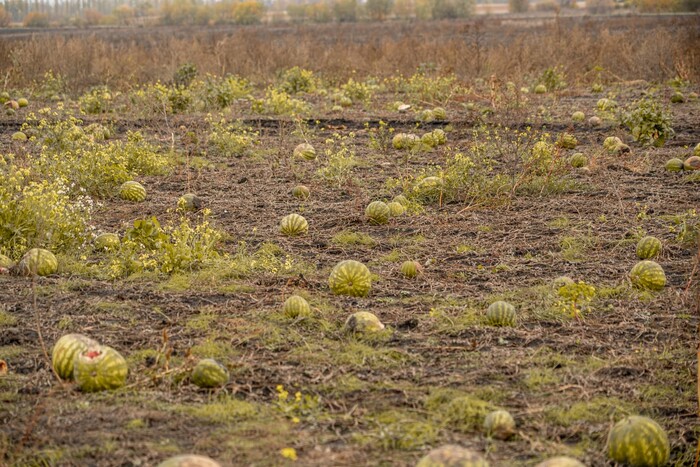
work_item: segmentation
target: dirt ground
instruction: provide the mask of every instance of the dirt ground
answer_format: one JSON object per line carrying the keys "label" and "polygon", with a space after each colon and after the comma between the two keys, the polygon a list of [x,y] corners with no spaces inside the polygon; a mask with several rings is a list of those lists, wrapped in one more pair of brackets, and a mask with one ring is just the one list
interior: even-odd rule
{"label": "dirt ground", "polygon": [[[473,130],[484,117],[463,105],[476,97],[459,96],[447,105],[448,121],[418,127],[413,116],[383,109],[395,96],[377,96],[369,108],[313,116],[305,136],[318,149],[334,134],[355,133],[354,147],[360,162],[350,182],[333,187],[314,175],[323,161],[291,162],[290,154],[301,139],[290,119],[239,115],[261,134],[254,156],[206,158],[204,165],[179,165],[169,176],[143,178],[150,194],[145,204],[127,204],[117,199],[104,200],[93,220],[99,230],[123,232],[138,218],[174,219],[172,209],[182,192],[196,192],[212,212],[213,225],[227,233],[219,249],[230,255],[264,250],[293,263],[239,273],[228,271],[196,271],[168,276],[144,275],[111,282],[72,272],[35,280],[0,275],[0,360],[6,360],[10,373],[0,376],[0,464],[16,466],[149,466],[177,453],[201,453],[227,465],[412,465],[431,448],[452,442],[477,450],[496,466],[531,466],[552,455],[572,455],[589,466],[611,465],[605,454],[606,435],[613,423],[629,413],[651,416],[669,432],[672,466],[692,465],[700,431],[697,420],[697,290],[697,245],[678,243],[674,220],[700,206],[698,182],[663,169],[667,158],[686,158],[700,139],[700,103],[696,101],[672,106],[676,135],[661,149],[636,145],[625,130],[608,122],[599,127],[570,123],[573,109],[592,114],[599,96],[578,88],[553,95],[530,95],[529,111],[545,105],[549,118],[532,120],[524,113],[508,124],[576,134],[578,149],[589,157],[588,169],[570,171],[571,187],[554,194],[521,193],[507,206],[469,206],[459,202],[425,204],[422,211],[395,218],[386,225],[370,225],[363,210],[372,199],[390,199],[401,192],[385,182],[445,161],[446,147],[405,158],[399,150],[371,150],[365,122],[375,128],[380,118],[400,133],[446,127],[449,147],[465,151],[473,141]],[[126,389],[88,395],[54,379],[47,354],[61,334],[81,332],[117,349],[128,358],[130,373]],[[667,287],[657,294],[641,294],[627,285],[627,274],[636,262],[635,244],[641,230],[662,240]],[[182,153],[188,152],[181,126],[202,136],[207,130],[201,115],[179,115],[167,120],[137,120],[116,116],[117,137],[134,127]],[[367,298],[345,298],[332,295],[327,284],[330,268],[345,258],[364,262],[376,277]],[[564,275],[594,285],[597,295],[577,319],[554,304],[552,279]],[[223,389],[205,392],[188,383],[187,370],[196,357],[215,357],[230,369],[232,379]],[[345,318],[358,309],[375,313],[392,331],[381,339],[360,339],[343,332]],[[496,408],[507,409],[517,421],[517,433],[508,441],[486,439],[480,427],[485,413]],[[483,313],[488,304],[502,297],[518,309],[517,327],[500,328],[484,325]],[[280,313],[284,299],[295,292],[307,297],[313,309],[312,318],[288,320]],[[279,218],[295,211],[309,221],[309,235],[293,240],[278,234]],[[632,152],[618,157],[604,155],[601,141],[615,134],[630,144]],[[412,281],[398,274],[402,260],[419,260],[424,273]],[[614,86],[618,102],[630,102],[642,95],[638,84]],[[288,193],[299,182],[311,188],[311,198],[301,203]],[[20,121],[4,117],[1,139],[7,140]],[[283,456],[284,448],[295,448],[296,461]]]}

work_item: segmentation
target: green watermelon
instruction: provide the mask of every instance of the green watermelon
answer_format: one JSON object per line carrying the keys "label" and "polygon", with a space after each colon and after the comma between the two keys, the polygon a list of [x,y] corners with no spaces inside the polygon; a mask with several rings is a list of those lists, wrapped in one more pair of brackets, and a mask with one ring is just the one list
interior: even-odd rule
{"label": "green watermelon", "polygon": [[516,423],[510,413],[504,410],[498,410],[490,413],[485,417],[484,424],[484,430],[487,437],[501,440],[505,440],[511,437],[515,432]]}
{"label": "green watermelon", "polygon": [[94,241],[94,249],[102,251],[107,250],[114,250],[120,247],[120,239],[118,235],[113,233],[104,233],[97,236]]}
{"label": "green watermelon", "polygon": [[693,153],[694,156],[700,157],[700,143],[698,143],[695,147]]}
{"label": "green watermelon", "polygon": [[294,197],[298,199],[305,200],[309,198],[310,194],[310,189],[303,185],[298,185],[293,188],[291,192]]}
{"label": "green watermelon", "polygon": [[187,193],[180,197],[177,204],[178,208],[184,211],[199,211],[202,207],[203,203],[200,197],[195,194],[191,193]]}
{"label": "green watermelon", "polygon": [[407,198],[403,195],[398,195],[393,198],[392,202],[396,202],[406,207],[410,204]]}
{"label": "green watermelon", "polygon": [[468,449],[455,445],[446,445],[432,450],[419,461],[415,467],[489,467],[489,463],[480,455]]}
{"label": "green watermelon", "polygon": [[574,149],[578,144],[578,140],[574,135],[567,133],[562,133],[557,141],[557,145],[562,148],[567,149]]}
{"label": "green watermelon", "polygon": [[297,145],[293,152],[293,156],[298,159],[313,160],[316,158],[316,151],[314,147],[308,143],[302,143]]}
{"label": "green watermelon", "polygon": [[125,200],[135,202],[141,202],[145,201],[146,197],[146,191],[144,187],[139,183],[135,181],[127,181],[120,186],[119,191],[119,197]]}
{"label": "green watermelon", "polygon": [[433,138],[434,138],[438,145],[442,145],[446,144],[447,140],[447,136],[444,130],[440,129],[436,129],[432,131]]}
{"label": "green watermelon", "polygon": [[420,137],[414,134],[396,133],[392,139],[392,146],[396,149],[411,149],[417,146],[421,141]]}
{"label": "green watermelon", "polygon": [[345,329],[350,332],[357,333],[370,333],[383,330],[385,326],[375,315],[369,312],[361,311],[350,315],[345,323]]}
{"label": "green watermelon", "polygon": [[13,141],[17,141],[22,142],[27,141],[27,136],[24,132],[20,131],[19,131],[12,134],[11,138]]}
{"label": "green watermelon", "polygon": [[662,246],[662,242],[655,237],[651,236],[646,236],[639,240],[636,249],[636,254],[638,258],[643,260],[647,259],[651,259],[659,255],[661,251]]}
{"label": "green watermelon", "polygon": [[585,119],[585,115],[584,113],[580,111],[577,111],[572,114],[571,118],[574,122],[578,123],[582,123]]}
{"label": "green watermelon", "polygon": [[583,153],[576,153],[569,158],[569,163],[572,167],[576,168],[580,168],[585,166],[586,165],[588,161],[586,157]]}
{"label": "green watermelon", "polygon": [[488,323],[493,326],[515,326],[516,322],[516,314],[514,306],[504,301],[496,301],[489,306],[486,313],[486,318]]}
{"label": "green watermelon", "polygon": [[333,293],[337,295],[346,295],[358,297],[363,297],[369,294],[371,286],[371,275],[369,269],[363,264],[354,260],[344,260],[339,263],[333,268],[329,277],[329,286]]}
{"label": "green watermelon", "polygon": [[85,392],[93,392],[116,389],[125,385],[128,373],[128,368],[126,360],[114,349],[108,346],[92,345],[85,350],[79,353],[74,361],[74,378],[81,390]]}
{"label": "green watermelon", "polygon": [[390,209],[387,204],[381,201],[374,201],[367,206],[365,210],[365,215],[372,224],[386,224],[389,220],[391,213]]}
{"label": "green watermelon", "polygon": [[441,178],[434,176],[430,176],[422,179],[415,185],[413,189],[416,194],[424,198],[428,198],[435,199],[439,198],[443,188],[443,181]]}
{"label": "green watermelon", "polygon": [[684,161],[683,168],[685,170],[700,170],[700,156],[691,156]]}
{"label": "green watermelon", "polygon": [[659,291],[663,289],[666,283],[666,278],[662,267],[656,262],[648,260],[644,260],[637,263],[630,272],[630,280],[635,287],[642,289],[647,289],[655,291]]}
{"label": "green watermelon", "polygon": [[25,98],[18,98],[17,101],[18,105],[20,108],[27,107],[29,103],[27,99]]}
{"label": "green watermelon", "polygon": [[197,455],[187,454],[185,455],[180,455],[167,459],[156,466],[158,467],[221,467],[221,464],[207,457]]}
{"label": "green watermelon", "polygon": [[422,268],[419,262],[409,260],[402,263],[400,269],[403,276],[407,278],[414,278],[419,275],[422,269]]}
{"label": "green watermelon", "polygon": [[537,94],[544,94],[547,92],[547,88],[546,87],[544,84],[538,84],[534,89],[534,93]]}
{"label": "green watermelon", "polygon": [[308,223],[306,219],[302,216],[298,214],[294,213],[286,216],[281,219],[280,224],[280,231],[283,235],[290,236],[296,236],[303,235],[308,233]]}
{"label": "green watermelon", "polygon": [[69,381],[73,381],[73,376],[75,360],[78,355],[86,350],[90,347],[94,347],[99,345],[95,340],[80,334],[68,334],[61,337],[54,346],[52,352],[52,365],[56,373],[62,380]]}
{"label": "green watermelon", "polygon": [[284,315],[290,318],[305,317],[311,315],[311,309],[309,304],[303,297],[296,295],[292,295],[286,299],[283,305],[283,311]]}
{"label": "green watermelon", "polygon": [[205,358],[198,362],[193,369],[190,378],[193,384],[201,388],[215,388],[225,386],[229,380],[229,373],[225,366],[213,359]]}
{"label": "green watermelon", "polygon": [[389,209],[391,218],[392,217],[397,217],[402,215],[405,213],[406,209],[401,203],[394,201],[392,201],[386,204]]}
{"label": "green watermelon", "polygon": [[663,428],[652,419],[641,416],[630,416],[615,424],[608,435],[608,457],[615,462],[633,467],[657,467],[664,466],[668,463],[670,455],[670,447],[667,435]]}
{"label": "green watermelon", "polygon": [[570,457],[561,456],[546,460],[536,465],[535,467],[586,467],[584,464],[577,460]]}
{"label": "green watermelon", "polygon": [[434,119],[437,121],[443,121],[447,119],[447,117],[446,110],[442,107],[437,107],[432,110]]}
{"label": "green watermelon", "polygon": [[15,264],[10,258],[4,255],[0,254],[0,268],[8,269],[12,268]]}
{"label": "green watermelon", "polygon": [[623,144],[622,140],[619,138],[615,136],[610,136],[605,139],[603,143],[603,146],[606,151],[610,153],[616,153],[616,147],[619,145]]}
{"label": "green watermelon", "polygon": [[684,162],[677,158],[673,158],[669,160],[668,160],[665,165],[665,169],[668,171],[674,172],[678,172],[684,170]]}
{"label": "green watermelon", "polygon": [[433,111],[429,109],[425,109],[418,113],[418,119],[422,122],[431,122],[435,120],[435,117]]}
{"label": "green watermelon", "polygon": [[15,272],[19,275],[27,276],[34,275],[44,276],[56,273],[58,269],[58,262],[56,257],[48,250],[38,248],[34,248],[27,251],[15,268]]}
{"label": "green watermelon", "polygon": [[428,132],[421,136],[421,143],[425,146],[429,148],[433,148],[437,146],[438,145],[438,141],[437,140],[434,136],[432,132]]}

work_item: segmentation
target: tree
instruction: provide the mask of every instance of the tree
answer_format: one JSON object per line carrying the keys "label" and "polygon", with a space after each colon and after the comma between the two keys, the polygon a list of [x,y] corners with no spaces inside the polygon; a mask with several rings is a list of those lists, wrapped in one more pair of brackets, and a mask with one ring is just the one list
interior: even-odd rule
{"label": "tree", "polygon": [[342,22],[353,22],[357,20],[357,0],[336,0],[333,6],[333,13],[337,21]]}
{"label": "tree", "polygon": [[383,21],[388,15],[391,11],[393,4],[393,0],[367,0],[365,6],[366,11],[370,19],[377,21]]}

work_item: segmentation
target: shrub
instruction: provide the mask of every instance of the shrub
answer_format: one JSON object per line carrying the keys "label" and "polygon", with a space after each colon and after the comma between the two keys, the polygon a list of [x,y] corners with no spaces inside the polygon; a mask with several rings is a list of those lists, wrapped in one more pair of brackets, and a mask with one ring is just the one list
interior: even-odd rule
{"label": "shrub", "polygon": [[529,11],[529,0],[509,0],[508,4],[510,13],[523,13]]}
{"label": "shrub", "polygon": [[207,74],[203,80],[197,80],[190,84],[189,89],[199,106],[205,110],[213,107],[217,109],[222,109],[231,105],[235,100],[249,96],[252,89],[250,83],[247,79],[232,75],[220,78]]}
{"label": "shrub", "polygon": [[289,94],[295,94],[303,92],[313,92],[316,86],[315,83],[315,79],[312,71],[295,66],[295,67],[289,69],[284,72],[281,77],[282,82],[280,86],[281,90]]}
{"label": "shrub", "polygon": [[630,130],[634,139],[644,145],[653,145],[659,147],[664,145],[666,140],[675,134],[671,126],[671,113],[652,97],[648,96],[632,104],[620,117],[621,122]]}
{"label": "shrub", "polygon": [[245,0],[233,4],[231,13],[234,24],[247,25],[258,24],[262,20],[265,10],[263,3],[255,0]]}
{"label": "shrub", "polygon": [[257,143],[258,133],[254,132],[249,128],[242,125],[241,121],[232,123],[223,118],[217,122],[213,122],[210,116],[209,121],[211,128],[208,138],[208,151],[211,155],[230,157],[239,157],[243,155]]}
{"label": "shrub", "polygon": [[22,24],[26,27],[41,28],[45,28],[49,27],[49,15],[45,13],[33,12],[29,12],[25,17]]}

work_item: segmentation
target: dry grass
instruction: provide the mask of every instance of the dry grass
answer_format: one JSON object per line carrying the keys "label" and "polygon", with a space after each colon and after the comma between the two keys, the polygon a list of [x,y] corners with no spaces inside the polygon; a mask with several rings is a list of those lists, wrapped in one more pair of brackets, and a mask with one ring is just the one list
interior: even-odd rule
{"label": "dry grass", "polygon": [[11,36],[0,42],[0,62],[8,64],[8,86],[23,87],[40,78],[48,69],[70,78],[70,86],[75,90],[99,84],[125,88],[136,83],[170,80],[177,66],[192,61],[202,73],[235,74],[266,82],[281,70],[297,65],[321,72],[328,78],[345,78],[351,74],[384,76],[397,73],[412,74],[419,66],[428,64],[442,73],[454,72],[460,79],[486,78],[494,74],[503,79],[517,81],[556,65],[563,66],[568,75],[586,83],[596,78],[591,70],[601,66],[610,79],[659,81],[677,76],[696,82],[700,80],[700,30],[696,18],[667,16],[599,18],[581,16],[570,18],[502,19],[496,18],[446,22],[337,24],[268,27],[117,29],[63,32],[58,34]]}

